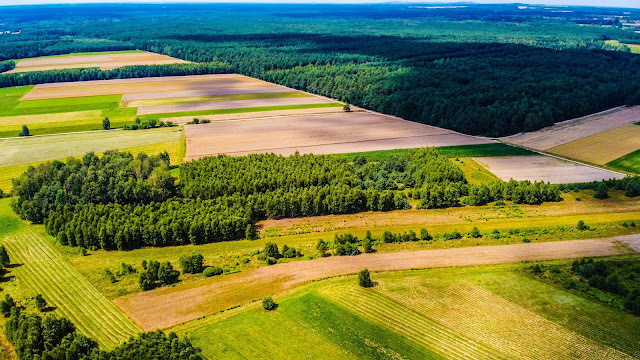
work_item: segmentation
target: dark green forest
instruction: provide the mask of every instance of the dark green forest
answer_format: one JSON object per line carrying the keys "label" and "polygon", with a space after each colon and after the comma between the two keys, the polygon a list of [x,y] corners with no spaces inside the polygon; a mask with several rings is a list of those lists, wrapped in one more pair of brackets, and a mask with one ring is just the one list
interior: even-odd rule
{"label": "dark green forest", "polygon": [[[21,34],[0,37],[0,60],[47,54],[66,47],[69,53],[89,43],[107,48],[115,45],[152,51],[192,61],[228,63],[233,71],[330,97],[413,121],[435,125],[471,134],[499,136],[537,129],[564,120],[622,105],[640,103],[640,56],[612,50],[603,40],[612,39],[632,42],[640,39],[640,34],[621,28],[619,22],[580,21],[615,14],[616,9],[572,8],[572,17],[541,10],[522,12],[515,5],[471,6],[464,9],[425,10],[399,5],[356,6],[252,5],[193,5],[174,5],[158,14],[156,6],[119,5],[58,7],[66,17],[43,13],[31,13],[8,7],[8,25],[21,30]],[[41,49],[42,53],[24,55],[33,48]],[[639,16],[632,9],[627,16]]]}

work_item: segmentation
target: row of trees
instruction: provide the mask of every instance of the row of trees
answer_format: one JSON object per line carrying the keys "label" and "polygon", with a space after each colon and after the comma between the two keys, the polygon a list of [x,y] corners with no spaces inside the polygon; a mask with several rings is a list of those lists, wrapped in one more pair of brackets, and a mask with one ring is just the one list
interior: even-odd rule
{"label": "row of trees", "polygon": [[97,80],[173,76],[197,75],[208,74],[221,74],[233,72],[227,64],[218,62],[207,62],[205,63],[188,63],[153,65],[134,65],[121,67],[110,70],[103,70],[95,68],[66,69],[19,73],[0,74],[0,87],[7,87],[39,84],[46,83],[69,82]]}
{"label": "row of trees", "polygon": [[20,360],[67,360],[71,359],[102,360],[137,359],[143,360],[160,359],[191,360],[204,360],[199,349],[193,346],[189,341],[178,338],[174,332],[167,335],[160,331],[139,334],[109,351],[100,350],[96,341],[79,333],[73,323],[66,318],[49,315],[43,318],[35,313],[29,313],[16,305],[11,308],[11,314],[6,324],[5,330],[7,339],[13,346]]}
{"label": "row of trees", "polygon": [[169,157],[166,152],[155,156],[148,156],[142,153],[135,157],[129,153],[113,151],[107,151],[100,157],[90,152],[81,159],[69,158],[66,162],[54,161],[41,164],[30,168],[13,182],[13,193],[16,197],[16,201],[13,205],[14,209],[22,218],[37,223],[42,223],[50,211],[62,207],[98,203],[143,204],[155,201],[163,201],[173,196],[175,192],[175,179],[169,174]]}
{"label": "row of trees", "polygon": [[15,68],[15,62],[12,60],[6,60],[4,61],[0,61],[0,73],[2,73],[8,71],[9,71]]}

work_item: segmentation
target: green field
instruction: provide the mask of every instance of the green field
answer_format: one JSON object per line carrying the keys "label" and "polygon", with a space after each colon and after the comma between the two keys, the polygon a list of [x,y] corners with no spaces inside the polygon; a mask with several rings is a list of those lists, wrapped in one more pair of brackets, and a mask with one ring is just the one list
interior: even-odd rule
{"label": "green field", "polygon": [[[117,51],[113,51],[91,52],[80,52],[67,54],[53,55],[37,57],[13,60],[17,63],[21,60],[31,59],[54,58],[66,57],[79,56],[104,55],[116,54],[137,53],[143,53],[146,51],[140,50],[119,50]],[[79,39],[78,43],[83,41],[81,40],[89,40],[94,41],[97,39]]]}
{"label": "green field", "polygon": [[636,54],[640,54],[640,45],[636,44],[634,44],[622,43],[617,40],[605,40],[605,43],[617,47],[622,48],[623,46],[627,46],[631,51],[631,52]]}
{"label": "green field", "polygon": [[286,98],[309,97],[313,96],[302,92],[277,92],[275,93],[238,94],[226,95],[217,95],[177,98],[164,98],[143,100],[125,101],[121,105],[125,107],[159,106],[167,105],[188,104],[195,103],[232,101],[244,100],[267,99]]}
{"label": "green field", "polygon": [[127,339],[139,331],[136,325],[112,303],[97,291],[95,287],[78,273],[51,244],[42,226],[27,226],[14,215],[9,205],[11,199],[2,199],[0,203],[0,243],[6,247],[15,266],[10,271],[10,275],[15,276],[23,287],[28,288],[32,294],[41,293],[51,306],[55,307],[55,312],[68,318],[85,334],[96,339],[104,347],[111,347]]}
{"label": "green field", "polygon": [[636,174],[640,174],[640,149],[631,153],[621,157],[617,159],[606,164],[606,166],[626,172]]}
{"label": "green field", "polygon": [[[260,353],[268,358],[297,359],[301,349],[312,358],[436,358],[440,356],[453,359],[548,358],[565,358],[586,359],[601,358],[622,359],[640,356],[640,319],[622,311],[599,304],[558,287],[541,282],[523,274],[522,269],[525,265],[508,265],[382,273],[373,274],[372,278],[377,284],[372,290],[357,287],[355,277],[322,281],[275,298],[279,305],[275,311],[268,312],[256,305],[219,314],[175,328],[179,332],[189,334],[211,359],[255,358]],[[317,355],[318,348],[326,350],[325,355]]]}
{"label": "green field", "polygon": [[[489,144],[467,145],[438,147],[438,151],[442,154],[450,158],[473,157],[513,156],[536,155],[532,151],[502,143],[491,143]],[[402,154],[412,149],[397,149],[393,150],[382,150],[378,151],[350,153],[340,155],[345,157],[351,162],[355,157],[360,156],[364,157],[369,161],[378,161],[387,160],[393,156]]]}

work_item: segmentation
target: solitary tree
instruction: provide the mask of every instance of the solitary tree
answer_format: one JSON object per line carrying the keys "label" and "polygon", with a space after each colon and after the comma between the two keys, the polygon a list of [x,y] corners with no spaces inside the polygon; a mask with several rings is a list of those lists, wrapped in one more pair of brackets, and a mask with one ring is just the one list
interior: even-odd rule
{"label": "solitary tree", "polygon": [[359,272],[358,276],[359,286],[367,288],[367,287],[371,287],[373,286],[373,282],[372,282],[370,277],[370,273],[368,269],[364,269]]}
{"label": "solitary tree", "polygon": [[1,246],[0,247],[0,267],[7,267],[10,263],[10,259],[5,247],[3,245]]}
{"label": "solitary tree", "polygon": [[110,130],[110,121],[108,117],[105,117],[102,122],[103,128],[105,130]]}
{"label": "solitary tree", "polygon": [[20,137],[23,137],[30,136],[30,132],[27,126],[26,125],[22,125],[22,130],[19,134]]}
{"label": "solitary tree", "polygon": [[586,224],[585,224],[583,220],[579,220],[578,224],[577,224],[576,228],[581,231],[586,230],[588,228]]}
{"label": "solitary tree", "polygon": [[38,310],[42,312],[43,311],[48,307],[48,305],[46,301],[41,294],[37,294],[35,297],[35,304]]}
{"label": "solitary tree", "polygon": [[262,303],[263,308],[268,311],[270,311],[276,308],[276,304],[273,300],[271,296],[263,298]]}

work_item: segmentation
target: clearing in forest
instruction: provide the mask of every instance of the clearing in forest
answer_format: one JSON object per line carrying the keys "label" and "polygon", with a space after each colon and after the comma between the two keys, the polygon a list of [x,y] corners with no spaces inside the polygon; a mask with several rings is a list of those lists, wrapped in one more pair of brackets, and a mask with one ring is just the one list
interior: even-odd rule
{"label": "clearing in forest", "polygon": [[15,68],[4,73],[14,73],[65,69],[78,68],[99,68],[104,70],[108,70],[124,66],[141,65],[161,65],[179,63],[188,63],[186,61],[168,56],[144,51],[113,51],[115,52],[87,53],[49,56],[22,59],[18,60]]}
{"label": "clearing in forest", "polygon": [[[144,330],[170,327],[275,293],[288,289],[314,279],[355,273],[363,268],[380,271],[489,264],[497,264],[526,261],[613,255],[630,252],[629,248],[619,246],[620,242],[624,241],[635,246],[640,242],[640,237],[636,235],[632,236],[604,239],[566,241],[480,247],[373,254],[364,254],[354,257],[331,257],[314,260],[293,262],[260,268],[253,270],[145,292],[118,298],[113,301]],[[160,318],[157,314],[164,314]]]}
{"label": "clearing in forest", "polygon": [[633,123],[640,121],[640,106],[618,108],[577,119],[561,122],[549,127],[540,130],[502,139],[501,140],[505,142],[541,151],[545,151],[564,144]]}
{"label": "clearing in forest", "polygon": [[615,178],[619,179],[626,176],[623,174],[581,164],[541,155],[541,156],[486,157],[473,159],[483,166],[489,171],[501,179],[505,181],[512,179],[520,181],[525,180],[550,182],[556,184],[560,184],[577,183],[599,181]]}
{"label": "clearing in forest", "polygon": [[301,153],[329,154],[435,146],[466,145],[492,143],[487,139],[464,135],[449,130],[408,121],[393,117],[367,112],[354,112],[350,113],[324,114],[301,116],[287,116],[239,121],[223,121],[201,125],[189,125],[185,127],[187,139],[187,159],[196,159],[207,155],[225,154],[238,156],[254,153],[267,153],[271,152],[282,155],[291,155],[297,151]]}
{"label": "clearing in forest", "polygon": [[71,320],[82,333],[97,340],[102,346],[108,348],[116,345],[126,340],[140,331],[135,324],[112,303],[101,294],[64,259],[41,233],[42,227],[35,229],[29,227],[19,233],[0,240],[1,244],[5,246],[12,260],[17,266],[12,268],[11,272],[35,294],[40,293],[57,312]]}

